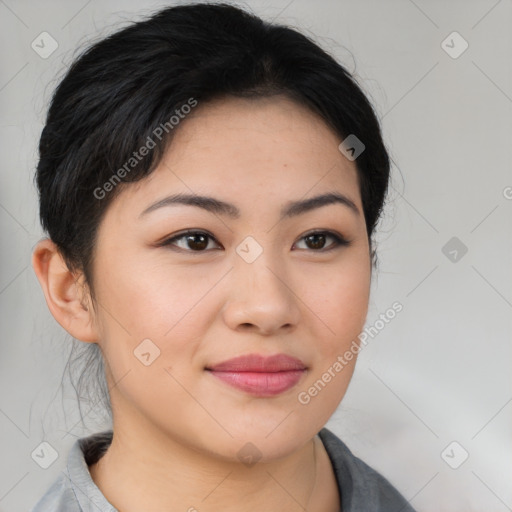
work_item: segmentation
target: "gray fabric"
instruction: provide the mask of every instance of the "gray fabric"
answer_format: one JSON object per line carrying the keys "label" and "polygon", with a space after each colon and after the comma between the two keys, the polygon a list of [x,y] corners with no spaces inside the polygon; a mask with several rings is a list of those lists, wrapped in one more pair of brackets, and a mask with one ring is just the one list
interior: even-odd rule
{"label": "gray fabric", "polygon": [[[329,456],[335,472],[342,505],[343,512],[414,512],[414,510],[395,488],[382,476],[350,452],[347,446],[335,435],[324,427],[319,433],[321,439]],[[112,431],[110,430],[76,440],[70,450],[66,467],[40,500],[36,504],[31,512],[118,512],[105,498],[90,476],[88,465],[96,461],[108,447],[112,438]]]}
{"label": "gray fabric", "polygon": [[335,473],[341,498],[342,512],[416,512],[399,492],[381,475],[361,460],[353,455],[345,444],[335,435],[324,427],[319,433],[321,439],[331,460]]}

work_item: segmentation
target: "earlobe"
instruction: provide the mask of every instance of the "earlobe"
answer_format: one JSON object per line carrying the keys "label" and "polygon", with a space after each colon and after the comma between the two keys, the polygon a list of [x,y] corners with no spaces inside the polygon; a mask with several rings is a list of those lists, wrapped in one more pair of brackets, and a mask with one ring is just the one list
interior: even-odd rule
{"label": "earlobe", "polygon": [[93,310],[84,300],[84,286],[74,273],[69,270],[60,252],[54,242],[48,239],[44,239],[37,243],[32,255],[32,265],[44,293],[48,308],[58,323],[70,334],[76,339],[86,342],[97,342],[99,338],[97,330],[94,323]]}

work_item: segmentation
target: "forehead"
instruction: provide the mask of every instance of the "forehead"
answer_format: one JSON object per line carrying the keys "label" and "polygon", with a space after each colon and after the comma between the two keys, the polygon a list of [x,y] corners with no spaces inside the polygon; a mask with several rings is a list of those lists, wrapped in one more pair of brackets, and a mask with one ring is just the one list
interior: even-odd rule
{"label": "forehead", "polygon": [[341,139],[322,119],[307,108],[283,96],[256,99],[234,98],[218,100],[197,106],[177,127],[170,145],[158,167],[146,178],[127,187],[118,197],[116,208],[143,210],[148,203],[174,192],[206,194],[237,204],[243,212],[244,205],[279,206],[288,200],[294,200],[335,190],[347,195],[361,208],[361,204],[355,163],[345,158],[338,148]]}

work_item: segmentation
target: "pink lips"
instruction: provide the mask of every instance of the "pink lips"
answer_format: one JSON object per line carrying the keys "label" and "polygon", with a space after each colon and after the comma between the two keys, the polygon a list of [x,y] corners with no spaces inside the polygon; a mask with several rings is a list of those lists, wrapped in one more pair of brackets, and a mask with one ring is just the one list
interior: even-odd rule
{"label": "pink lips", "polygon": [[307,368],[299,359],[283,354],[279,354],[268,357],[255,354],[244,355],[206,368],[211,374],[232,386],[258,397],[268,397],[280,394],[296,385],[304,374]]}

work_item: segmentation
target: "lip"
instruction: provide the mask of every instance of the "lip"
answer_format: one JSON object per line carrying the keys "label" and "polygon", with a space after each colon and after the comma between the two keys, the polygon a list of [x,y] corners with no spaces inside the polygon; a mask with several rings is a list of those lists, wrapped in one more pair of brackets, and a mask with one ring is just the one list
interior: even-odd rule
{"label": "lip", "polygon": [[208,370],[222,372],[264,372],[268,373],[289,371],[294,370],[305,370],[306,366],[301,360],[286,354],[278,354],[271,356],[265,356],[258,354],[249,354],[233,358],[214,365],[205,367]]}
{"label": "lip", "polygon": [[255,354],[250,354],[225,361],[206,368],[212,375],[229,385],[257,397],[268,397],[280,394],[294,387],[300,380],[307,370],[305,364],[297,358],[284,354],[279,354],[271,356],[266,356]]}

